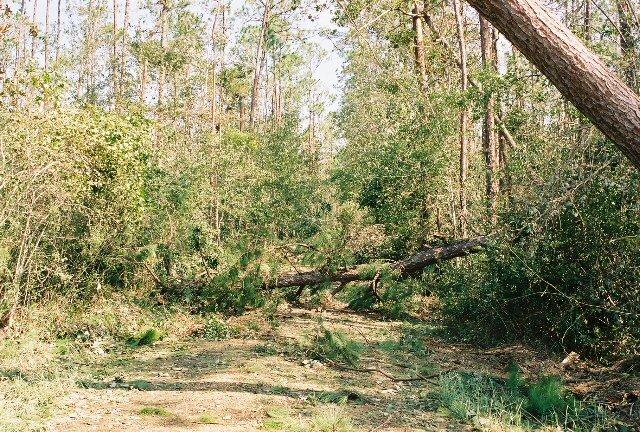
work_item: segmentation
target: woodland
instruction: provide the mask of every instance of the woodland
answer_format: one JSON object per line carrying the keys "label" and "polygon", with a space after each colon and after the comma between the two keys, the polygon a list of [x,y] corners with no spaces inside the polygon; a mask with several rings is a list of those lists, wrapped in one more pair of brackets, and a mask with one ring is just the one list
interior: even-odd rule
{"label": "woodland", "polygon": [[0,0],[0,431],[399,431],[634,431],[640,425],[640,1],[629,0]]}

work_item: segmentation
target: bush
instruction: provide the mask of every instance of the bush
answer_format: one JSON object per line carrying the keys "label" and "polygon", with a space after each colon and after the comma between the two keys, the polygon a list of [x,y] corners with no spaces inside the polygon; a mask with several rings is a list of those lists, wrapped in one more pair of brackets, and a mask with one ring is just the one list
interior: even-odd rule
{"label": "bush", "polygon": [[640,173],[611,156],[596,173],[561,172],[570,194],[557,198],[551,184],[539,191],[539,200],[512,204],[511,208],[502,215],[503,232],[509,233],[495,240],[495,245],[482,256],[476,256],[465,266],[444,264],[432,287],[441,299],[450,329],[458,336],[486,341],[525,339],[541,341],[552,347],[602,358],[640,354],[640,249],[637,244],[640,233]]}
{"label": "bush", "polygon": [[129,339],[128,344],[131,347],[136,347],[152,345],[164,337],[163,333],[156,329],[150,328]]}
{"label": "bush", "polygon": [[206,318],[204,327],[202,330],[201,334],[205,339],[218,341],[228,339],[230,336],[230,330],[226,322],[217,316],[211,315]]}

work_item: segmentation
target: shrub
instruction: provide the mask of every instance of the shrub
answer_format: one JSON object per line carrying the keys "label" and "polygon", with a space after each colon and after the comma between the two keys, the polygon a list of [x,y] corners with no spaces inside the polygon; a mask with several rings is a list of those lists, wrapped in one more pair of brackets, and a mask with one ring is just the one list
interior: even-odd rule
{"label": "shrub", "polygon": [[155,344],[158,341],[163,338],[164,335],[159,330],[151,328],[146,330],[135,336],[129,339],[128,345],[132,347],[137,347],[151,345]]}
{"label": "shrub", "polygon": [[364,348],[362,344],[349,340],[343,333],[335,332],[322,327],[319,332],[315,337],[309,350],[312,356],[320,360],[326,361],[327,360],[345,363],[352,366],[356,366],[359,362],[361,354]]}
{"label": "shrub", "polygon": [[205,318],[205,324],[201,334],[205,339],[212,340],[222,340],[230,338],[230,330],[226,322],[217,316],[211,315]]}
{"label": "shrub", "polygon": [[573,431],[601,431],[610,430],[611,422],[606,417],[602,408],[582,403],[565,394],[561,381],[557,378],[544,376],[533,382],[527,382],[517,373],[512,370],[510,378],[506,383],[488,376],[475,373],[466,373],[454,372],[441,375],[437,395],[441,404],[457,418],[472,421],[482,430],[505,430],[514,427],[520,430],[536,430],[540,427],[551,426],[562,428],[569,426]]}

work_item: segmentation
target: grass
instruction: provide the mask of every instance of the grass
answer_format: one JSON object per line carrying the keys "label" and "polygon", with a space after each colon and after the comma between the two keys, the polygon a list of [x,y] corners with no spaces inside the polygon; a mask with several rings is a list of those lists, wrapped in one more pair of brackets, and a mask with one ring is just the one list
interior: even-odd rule
{"label": "grass", "polygon": [[219,422],[218,418],[212,414],[208,413],[204,413],[199,417],[198,422],[202,424],[218,424]]}
{"label": "grass", "polygon": [[154,328],[150,328],[129,339],[127,344],[131,347],[149,346],[154,344],[164,337],[162,332]]}
{"label": "grass", "polygon": [[171,417],[173,414],[161,407],[142,407],[138,412],[139,415],[144,416],[150,416],[167,417]]}
{"label": "grass", "polygon": [[148,381],[144,380],[134,380],[130,382],[127,384],[131,387],[130,388],[142,391],[149,391],[152,387],[152,383]]}
{"label": "grass", "polygon": [[218,341],[228,339],[231,335],[231,330],[225,321],[221,318],[215,315],[210,315],[205,319],[205,323],[204,327],[201,332],[201,336],[206,339],[211,340]]}
{"label": "grass", "polygon": [[318,403],[327,403],[340,405],[344,405],[348,403],[364,403],[365,399],[363,395],[356,391],[350,390],[340,390],[338,391],[322,391],[316,392],[311,395],[311,401]]}
{"label": "grass", "polygon": [[[171,333],[175,338],[185,336],[195,327],[194,318],[182,311],[168,312],[147,310],[124,298],[116,296],[82,304],[70,303],[64,299],[55,299],[45,304],[34,305],[23,311],[14,324],[15,334],[0,341],[0,432],[25,432],[46,430],[46,425],[51,416],[65,415],[63,400],[67,394],[77,388],[77,383],[93,382],[95,377],[87,375],[86,365],[108,365],[110,369],[124,359],[111,355],[112,348],[119,349],[128,336],[143,328],[151,329],[138,334],[136,345],[153,344],[163,334]],[[140,380],[129,383],[134,389],[145,390],[149,388],[150,383]],[[95,345],[105,349],[101,352],[96,351]],[[97,371],[92,367],[91,375]],[[102,376],[110,371],[103,371]]]}
{"label": "grass", "polygon": [[351,420],[342,408],[334,405],[323,405],[316,408],[304,416],[295,413],[291,410],[287,408],[278,407],[267,410],[268,419],[262,424],[262,429],[273,431],[300,432],[356,432],[358,429],[353,425]]}
{"label": "grass", "polygon": [[254,351],[257,354],[264,356],[273,356],[278,354],[278,350],[277,347],[271,344],[262,344],[255,346]]}
{"label": "grass", "polygon": [[29,333],[17,339],[6,339],[0,343],[0,412],[0,430],[10,432],[18,432],[43,430],[45,422],[59,409],[59,398],[67,393],[68,389],[72,387],[74,382],[73,373],[60,362],[55,345],[42,341],[36,333]]}
{"label": "grass", "polygon": [[335,332],[323,327],[313,340],[309,351],[311,356],[323,361],[329,360],[344,363],[353,366],[357,366],[360,360],[360,356],[364,349],[362,344],[351,340],[344,334],[340,332]]}
{"label": "grass", "polygon": [[481,374],[454,372],[441,375],[437,397],[441,405],[440,411],[457,419],[473,423],[475,427],[487,431],[501,431],[505,430],[522,431],[544,430],[550,428],[578,432],[610,430],[609,421],[600,407],[583,403],[566,394],[560,380],[554,377],[544,377],[532,382],[527,382],[512,372],[507,381],[498,380]]}

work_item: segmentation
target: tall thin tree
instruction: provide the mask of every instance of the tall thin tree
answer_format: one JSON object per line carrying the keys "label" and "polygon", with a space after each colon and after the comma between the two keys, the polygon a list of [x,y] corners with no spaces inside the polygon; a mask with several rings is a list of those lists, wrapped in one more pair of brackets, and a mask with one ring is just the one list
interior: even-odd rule
{"label": "tall thin tree", "polygon": [[264,58],[264,45],[270,17],[271,9],[270,0],[265,0],[263,6],[264,6],[259,34],[256,43],[256,50],[251,98],[250,113],[250,117],[249,122],[251,127],[254,127],[256,122],[260,89],[260,83]]}
{"label": "tall thin tree", "polygon": [[62,0],[57,0],[57,10],[56,33],[56,43],[55,62],[58,63],[60,58],[61,46],[62,40],[61,42],[62,24]]}
{"label": "tall thin tree", "polygon": [[165,92],[166,72],[165,55],[168,44],[167,43],[167,24],[168,4],[168,0],[160,0],[160,15],[159,19],[160,31],[161,60],[158,77],[158,105],[162,105],[164,102]]}
{"label": "tall thin tree", "polygon": [[131,0],[125,0],[124,9],[123,23],[120,53],[119,80],[118,86],[119,92],[119,97],[121,100],[125,91],[125,80],[126,66],[128,47],[129,24],[130,18]]}
{"label": "tall thin tree", "polygon": [[119,106],[119,99],[118,78],[119,80],[118,67],[119,62],[118,55],[118,44],[119,40],[118,35],[118,0],[113,0],[113,9],[112,32],[112,57],[111,61],[112,69],[112,88],[113,102],[115,106]]}
{"label": "tall thin tree", "polygon": [[50,31],[50,6],[51,0],[46,0],[45,22],[44,37],[44,70],[48,70],[49,66],[50,44],[49,45],[50,39],[49,35]]}
{"label": "tall thin tree", "polygon": [[31,59],[35,61],[35,55],[37,46],[37,42],[39,34],[39,30],[37,24],[38,0],[34,0],[33,5],[32,11],[31,30],[32,41],[31,48]]}
{"label": "tall thin tree", "polygon": [[[496,121],[495,123],[496,101],[495,96],[490,92],[484,96],[486,97],[482,139],[486,165],[486,193],[488,201],[489,211],[491,219],[495,221],[495,213],[497,209],[497,202],[499,190],[499,184],[497,174],[498,167]],[[480,16],[480,25],[481,55],[483,68],[492,72],[496,72],[493,30],[491,24],[484,18]]]}
{"label": "tall thin tree", "polygon": [[[460,214],[459,214],[461,233],[463,237],[467,237],[468,210],[466,190],[466,186],[468,173],[468,138],[469,110],[465,102],[460,112],[460,125],[459,180],[459,188]],[[455,13],[460,61],[459,61],[461,80],[461,91],[464,98],[468,89],[467,47],[466,40],[464,7],[460,0],[453,0],[453,5]]]}
{"label": "tall thin tree", "polygon": [[610,139],[614,142],[636,167],[640,168],[640,96],[620,79],[608,66],[563,24],[544,6],[537,0],[466,0],[486,18],[547,77],[570,102]]}

